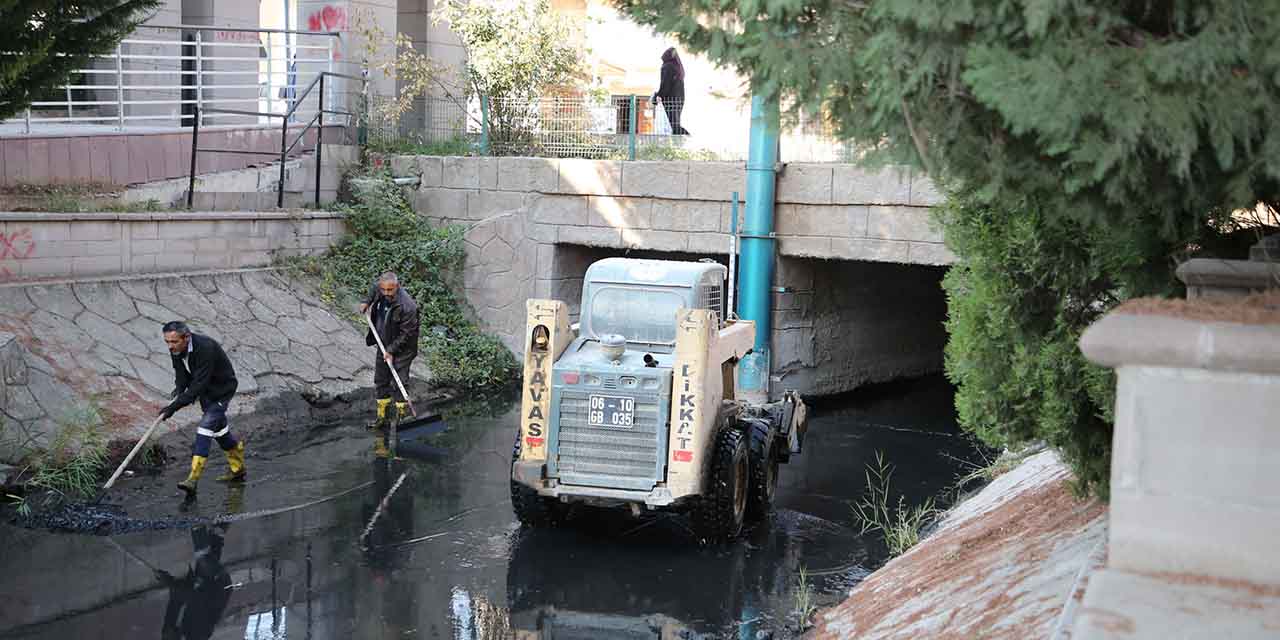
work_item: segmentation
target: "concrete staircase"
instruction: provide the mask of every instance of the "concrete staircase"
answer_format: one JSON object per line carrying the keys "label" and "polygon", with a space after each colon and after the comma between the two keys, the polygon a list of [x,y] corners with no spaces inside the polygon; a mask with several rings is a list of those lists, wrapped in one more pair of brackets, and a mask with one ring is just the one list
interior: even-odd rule
{"label": "concrete staircase", "polygon": [[[280,162],[275,162],[258,167],[200,175],[196,177],[195,191],[191,209],[199,211],[251,211],[277,208],[277,190],[280,180]],[[343,174],[360,161],[360,147],[353,145],[325,144],[322,152],[320,175],[320,205],[335,202]],[[289,160],[285,164],[285,185],[284,208],[315,208],[315,156],[309,155]],[[121,195],[121,201],[134,202],[158,201],[162,206],[185,207],[189,179],[176,179],[134,186]]]}

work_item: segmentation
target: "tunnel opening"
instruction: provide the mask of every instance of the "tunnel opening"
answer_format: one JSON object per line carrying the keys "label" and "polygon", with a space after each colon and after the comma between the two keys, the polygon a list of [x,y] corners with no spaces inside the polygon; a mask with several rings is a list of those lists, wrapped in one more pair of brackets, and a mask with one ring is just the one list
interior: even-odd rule
{"label": "tunnel opening", "polygon": [[[940,284],[947,268],[934,266],[780,257],[776,264],[772,297],[772,373],[774,390],[794,389],[813,397],[836,396],[868,385],[941,373],[945,342],[946,298]],[[727,256],[676,252],[619,249],[566,244],[556,244],[549,275],[551,297],[567,302],[572,320],[578,320],[584,275],[592,262],[611,257],[691,261],[710,259],[728,265]]]}

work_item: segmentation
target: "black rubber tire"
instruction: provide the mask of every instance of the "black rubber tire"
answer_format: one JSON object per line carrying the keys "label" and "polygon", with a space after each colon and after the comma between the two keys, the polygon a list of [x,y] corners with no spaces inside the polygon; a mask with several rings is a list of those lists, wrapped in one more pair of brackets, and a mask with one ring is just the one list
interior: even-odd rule
{"label": "black rubber tire", "polygon": [[[513,511],[519,521],[524,525],[532,527],[554,526],[563,523],[568,508],[555,499],[537,495],[537,491],[517,482],[512,478],[509,479],[511,500]],[[519,458],[521,450],[520,432],[517,432],[512,457],[513,465]]]}
{"label": "black rubber tire", "polygon": [[750,485],[747,508],[747,517],[749,522],[757,522],[764,519],[770,513],[776,492],[779,464],[777,453],[777,439],[768,420],[756,418],[744,419],[744,424],[749,435],[750,459]]}
{"label": "black rubber tire", "polygon": [[732,541],[740,535],[746,519],[750,477],[749,449],[746,434],[733,425],[722,427],[716,437],[711,454],[712,458],[703,495],[699,498],[692,514],[692,518],[696,534],[706,545]]}

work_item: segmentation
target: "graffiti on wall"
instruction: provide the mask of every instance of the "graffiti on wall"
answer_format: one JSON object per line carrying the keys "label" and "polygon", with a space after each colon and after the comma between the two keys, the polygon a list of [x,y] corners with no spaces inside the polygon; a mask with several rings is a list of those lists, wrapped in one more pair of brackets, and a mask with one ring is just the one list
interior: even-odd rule
{"label": "graffiti on wall", "polygon": [[310,31],[343,31],[348,29],[348,18],[345,6],[329,4],[314,11],[307,17],[307,26]]}
{"label": "graffiti on wall", "polygon": [[[325,32],[344,31],[349,30],[348,12],[344,5],[327,4],[310,13],[305,20],[309,31]],[[335,48],[332,55],[334,60],[339,60],[341,56],[340,52]]]}
{"label": "graffiti on wall", "polygon": [[36,244],[30,228],[24,228],[10,232],[0,232],[0,281],[8,280],[16,277],[20,271],[19,262],[31,258],[35,254]]}

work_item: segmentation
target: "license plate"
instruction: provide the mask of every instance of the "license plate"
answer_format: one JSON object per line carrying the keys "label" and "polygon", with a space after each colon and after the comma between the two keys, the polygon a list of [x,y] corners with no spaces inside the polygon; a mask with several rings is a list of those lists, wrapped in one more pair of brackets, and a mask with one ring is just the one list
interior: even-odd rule
{"label": "license plate", "polygon": [[590,395],[589,400],[589,409],[588,424],[592,426],[621,428],[632,428],[634,421],[634,399],[626,397],[598,395]]}

